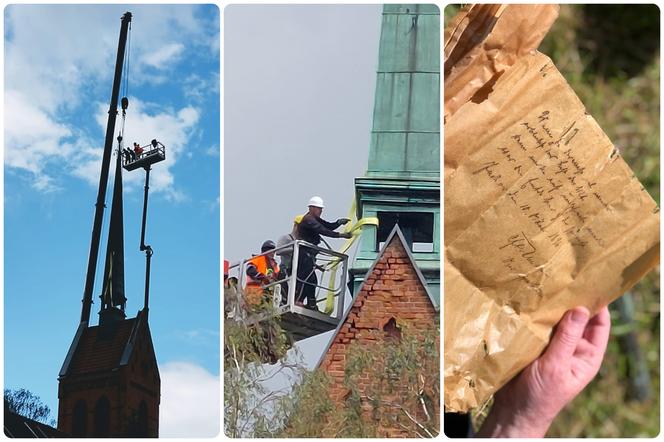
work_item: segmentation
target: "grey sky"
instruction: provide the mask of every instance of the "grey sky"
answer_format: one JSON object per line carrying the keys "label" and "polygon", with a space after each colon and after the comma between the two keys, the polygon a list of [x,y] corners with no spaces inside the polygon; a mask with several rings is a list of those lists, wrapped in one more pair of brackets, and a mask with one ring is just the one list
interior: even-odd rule
{"label": "grey sky", "polygon": [[[224,31],[224,199],[224,258],[234,262],[257,253],[264,239],[275,239],[291,230],[294,215],[306,213],[308,199],[315,194],[324,198],[326,207],[322,217],[331,220],[347,216],[354,194],[354,178],[363,175],[366,169],[370,141],[382,6],[378,5],[232,5],[225,8]],[[314,365],[332,332],[306,340],[300,347],[307,362]]]}
{"label": "grey sky", "polygon": [[306,212],[307,202],[312,195],[322,195],[327,206],[322,217],[333,220],[347,215],[353,196],[353,178],[365,174],[369,149],[381,16],[381,5],[274,5],[232,5],[225,9],[225,106],[224,167],[225,193],[224,197],[225,221],[224,255],[227,260],[236,261],[257,252],[262,242],[290,232],[293,216]]}

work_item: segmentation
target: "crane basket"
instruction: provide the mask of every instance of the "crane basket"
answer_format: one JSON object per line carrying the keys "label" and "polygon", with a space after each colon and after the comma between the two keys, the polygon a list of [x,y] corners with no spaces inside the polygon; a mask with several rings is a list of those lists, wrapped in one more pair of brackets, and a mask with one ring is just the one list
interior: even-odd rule
{"label": "crane basket", "polygon": [[138,168],[145,168],[150,166],[155,163],[165,160],[165,146],[160,142],[156,140],[152,140],[151,143],[144,146],[139,146],[141,150],[138,153],[125,148],[122,152],[123,158],[122,164],[124,169],[128,171],[132,171]]}
{"label": "crane basket", "polygon": [[[250,325],[277,316],[281,316],[281,326],[297,341],[334,329],[342,318],[344,313],[344,304],[347,287],[346,283],[348,256],[330,249],[322,248],[301,240],[296,240],[290,243],[240,261],[229,266],[229,277],[225,285],[225,290],[229,296],[225,296],[226,317]],[[260,286],[262,293],[258,296],[247,288],[247,279],[246,272],[250,261],[258,256],[273,255],[280,257],[283,264],[285,257],[292,257],[291,266],[281,277]],[[334,303],[328,303],[332,311],[326,312],[310,309],[296,302],[299,293],[305,285],[314,285],[317,305],[332,298]],[[302,263],[300,257],[305,253],[315,259],[316,285],[307,277],[298,276],[298,268]]]}

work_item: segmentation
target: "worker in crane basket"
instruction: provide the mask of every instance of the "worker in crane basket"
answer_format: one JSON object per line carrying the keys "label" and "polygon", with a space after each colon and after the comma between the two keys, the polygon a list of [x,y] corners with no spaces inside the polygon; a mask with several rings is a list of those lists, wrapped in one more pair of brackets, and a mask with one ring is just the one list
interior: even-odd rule
{"label": "worker in crane basket", "polygon": [[[333,222],[329,222],[322,219],[321,216],[324,206],[323,200],[320,196],[315,196],[310,199],[308,206],[308,212],[304,215],[297,228],[297,239],[303,240],[315,245],[318,245],[321,241],[321,236],[325,236],[333,238],[351,238],[352,234],[348,232],[344,233],[336,232],[335,229],[351,221],[347,218],[340,218]],[[311,248],[305,247],[301,247],[299,253],[297,273],[296,298],[296,305],[303,306],[308,309],[318,311],[316,299],[316,287],[318,283],[317,277],[315,273],[317,252]],[[305,298],[307,302],[306,307],[304,303]]]}
{"label": "worker in crane basket", "polygon": [[143,149],[138,143],[134,142],[134,148],[135,158],[139,160],[143,152]]}
{"label": "worker in crane basket", "polygon": [[224,272],[224,284],[226,284],[226,282],[229,276],[230,264],[230,262],[229,261],[224,259],[224,263],[223,261],[224,267],[223,266]]}
{"label": "worker in crane basket", "polygon": [[122,153],[124,157],[124,164],[128,164],[134,160],[135,158],[135,153],[131,150],[126,148],[122,148]]}
{"label": "worker in crane basket", "polygon": [[260,303],[264,295],[269,295],[270,291],[265,289],[264,286],[283,278],[283,276],[278,264],[274,257],[274,252],[270,253],[265,253],[276,248],[274,241],[270,240],[266,240],[261,247],[261,255],[256,256],[247,262],[246,270],[246,274],[248,278],[245,290],[245,297],[248,304],[255,305]]}

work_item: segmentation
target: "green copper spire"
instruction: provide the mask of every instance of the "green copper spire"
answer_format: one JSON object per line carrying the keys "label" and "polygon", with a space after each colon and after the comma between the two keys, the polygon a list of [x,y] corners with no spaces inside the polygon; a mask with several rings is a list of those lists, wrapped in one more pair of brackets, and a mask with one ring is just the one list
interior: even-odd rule
{"label": "green copper spire", "polygon": [[394,226],[398,224],[425,279],[432,298],[439,303],[440,295],[440,46],[440,14],[436,5],[384,5],[383,12],[371,143],[366,176],[355,180],[357,217],[379,217],[379,227],[365,227],[359,239],[358,251],[350,269],[353,293],[357,292],[367,272]]}
{"label": "green copper spire", "polygon": [[439,177],[440,151],[440,40],[439,12],[436,5],[384,5],[379,54],[372,133],[367,176],[428,177]]}

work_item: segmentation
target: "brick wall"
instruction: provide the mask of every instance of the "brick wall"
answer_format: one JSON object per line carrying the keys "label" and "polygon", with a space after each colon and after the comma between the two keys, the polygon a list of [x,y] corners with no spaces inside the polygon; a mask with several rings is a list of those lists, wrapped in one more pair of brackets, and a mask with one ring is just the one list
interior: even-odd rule
{"label": "brick wall", "polygon": [[[145,401],[148,413],[148,434],[152,437],[158,437],[159,425],[160,381],[148,327],[143,327],[135,345],[129,364],[120,366],[116,360],[109,366],[93,372],[74,373],[59,381],[59,389],[58,430],[68,433],[72,432],[73,412],[76,402],[81,399],[85,401],[87,410],[87,434],[90,438],[94,432],[94,408],[98,400],[104,395],[110,402],[110,436],[119,437],[126,436],[128,420],[133,414],[138,412],[141,401]],[[84,362],[87,354],[76,354]],[[119,342],[122,351],[126,343]]]}
{"label": "brick wall", "polygon": [[[393,317],[400,326],[408,329],[410,334],[417,334],[418,330],[437,330],[439,314],[432,304],[398,236],[394,235],[392,240],[379,258],[372,271],[365,279],[364,283],[352,306],[347,318],[334,339],[320,366],[331,377],[330,398],[342,407],[349,390],[344,386],[344,372],[351,343],[364,344],[376,343],[377,331],[382,335],[390,335],[382,330]],[[388,437],[413,437],[400,428],[387,428],[379,427],[379,436]],[[361,375],[358,384],[362,393],[372,381],[368,375]],[[436,419],[439,420],[439,410],[436,406]]]}

